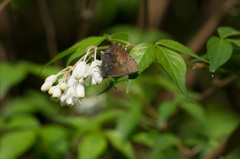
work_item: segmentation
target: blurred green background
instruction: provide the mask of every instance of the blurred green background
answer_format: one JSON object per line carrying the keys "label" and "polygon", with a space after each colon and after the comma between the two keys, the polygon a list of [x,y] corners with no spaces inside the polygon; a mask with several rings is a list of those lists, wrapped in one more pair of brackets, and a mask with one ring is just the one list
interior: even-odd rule
{"label": "blurred green background", "polygon": [[[40,91],[41,86],[48,75],[55,74],[65,67],[66,57],[43,69],[44,65],[60,52],[68,48],[78,41],[88,37],[119,32],[125,32],[129,34],[129,42],[136,44],[144,42],[154,43],[160,39],[172,39],[184,44],[199,55],[206,53],[206,43],[209,37],[216,34],[217,26],[230,26],[240,30],[239,0],[233,0],[134,0],[0,0],[0,9],[0,159],[33,159],[53,159],[57,158],[68,159],[121,159],[126,158],[135,159],[209,159],[222,156],[227,159],[235,159],[240,158],[240,132],[239,128],[240,100],[240,82],[238,78],[223,86],[215,84],[232,78],[232,72],[217,72],[213,79],[207,69],[188,69],[187,82],[187,87],[192,97],[199,100],[194,103],[188,102],[179,92],[162,67],[154,63],[139,76],[127,95],[125,91],[127,81],[122,81],[113,89],[99,95],[97,91],[101,86],[87,88],[87,96],[83,101],[80,107],[61,107],[59,103],[50,100],[48,95]],[[239,50],[223,67],[233,71],[239,71]],[[223,147],[230,135],[231,141]],[[189,57],[184,57],[189,61]]]}

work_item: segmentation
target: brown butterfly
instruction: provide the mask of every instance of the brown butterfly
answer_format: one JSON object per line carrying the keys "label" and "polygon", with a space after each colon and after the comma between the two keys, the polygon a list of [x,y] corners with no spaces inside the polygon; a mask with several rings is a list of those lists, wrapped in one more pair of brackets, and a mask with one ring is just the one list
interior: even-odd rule
{"label": "brown butterfly", "polygon": [[105,78],[109,76],[116,77],[124,76],[138,72],[138,67],[137,63],[130,55],[126,53],[125,48],[120,44],[111,42],[109,47],[104,53],[102,50],[101,54],[101,58],[102,62],[100,69],[103,77]]}

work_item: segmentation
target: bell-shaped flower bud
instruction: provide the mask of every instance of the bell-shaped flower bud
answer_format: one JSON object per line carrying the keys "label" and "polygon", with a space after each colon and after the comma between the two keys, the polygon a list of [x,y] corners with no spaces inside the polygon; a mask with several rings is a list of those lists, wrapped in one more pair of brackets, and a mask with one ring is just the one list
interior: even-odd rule
{"label": "bell-shaped flower bud", "polygon": [[58,85],[53,92],[53,96],[52,94],[53,98],[60,98],[61,94],[61,91]]}
{"label": "bell-shaped flower bud", "polygon": [[50,81],[45,81],[43,85],[41,87],[41,91],[45,92],[49,90],[53,83]]}
{"label": "bell-shaped flower bud", "polygon": [[84,86],[80,84],[78,84],[76,88],[76,94],[78,98],[83,98],[85,95]]}
{"label": "bell-shaped flower bud", "polygon": [[60,90],[62,91],[66,90],[67,86],[65,82],[63,83],[61,83],[60,86]]}
{"label": "bell-shaped flower bud", "polygon": [[73,74],[74,78],[78,80],[84,76],[86,69],[87,66],[85,61],[80,61],[82,62],[79,62],[73,71]]}
{"label": "bell-shaped flower bud", "polygon": [[66,100],[67,105],[74,105],[74,102],[73,97],[68,97]]}
{"label": "bell-shaped flower bud", "polygon": [[53,83],[56,82],[57,79],[57,75],[51,75],[45,79],[45,81],[49,81]]}
{"label": "bell-shaped flower bud", "polygon": [[52,86],[48,91],[49,95],[52,95],[57,86]]}
{"label": "bell-shaped flower bud", "polygon": [[93,72],[92,77],[92,85],[96,85],[101,83],[102,81],[102,77],[100,73],[98,72]]}

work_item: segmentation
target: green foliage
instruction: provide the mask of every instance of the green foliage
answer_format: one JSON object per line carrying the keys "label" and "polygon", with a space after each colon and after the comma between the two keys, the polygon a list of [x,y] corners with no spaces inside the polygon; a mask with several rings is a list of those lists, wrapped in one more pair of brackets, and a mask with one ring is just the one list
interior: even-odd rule
{"label": "green foliage", "polygon": [[185,83],[186,70],[187,71],[186,65],[182,57],[174,51],[163,47],[157,47],[157,54],[156,56],[160,63],[169,74],[173,80],[177,87],[181,92],[188,100],[192,101],[191,97],[188,94],[186,90]]}
{"label": "green foliage", "polygon": [[[137,45],[131,50],[130,54],[136,61],[138,65],[138,70],[139,68],[138,74],[140,74],[154,61],[155,57],[155,46],[151,44],[146,43],[142,43],[142,44]],[[136,79],[130,79],[128,82],[126,90],[126,92],[128,92],[132,86],[135,80]]]}
{"label": "green foliage", "polygon": [[[122,140],[125,141],[126,141],[127,137],[131,136],[130,135],[137,126],[140,119],[142,113],[141,112],[141,107],[139,107],[139,103],[136,101],[128,101],[128,102],[124,104],[127,105],[129,110],[126,112],[121,114],[118,119],[117,122],[117,129],[121,134]],[[129,124],[126,124],[127,123]]]}
{"label": "green foliage", "polygon": [[36,134],[34,131],[28,130],[24,130],[22,131],[10,132],[10,133],[3,135],[0,138],[0,146],[1,144],[0,153],[0,157],[3,158],[7,159],[10,158],[17,158],[21,155],[25,153],[27,150],[31,148],[36,140]]}
{"label": "green foliage", "polygon": [[1,74],[0,79],[0,100],[7,91],[9,89],[13,86],[15,85],[25,78],[26,74],[25,67],[23,65],[15,64],[17,65],[12,65],[6,62],[2,62],[4,63],[0,63],[0,70]]}
{"label": "green foliage", "polygon": [[207,45],[209,61],[210,61],[210,67],[209,69],[210,73],[214,73],[217,69],[229,60],[232,54],[232,45],[227,40],[221,39],[217,37],[213,37],[209,39]]}
{"label": "green foliage", "polygon": [[[63,127],[56,125],[49,125],[41,127],[41,128],[38,132],[39,141],[37,147],[39,147],[43,152],[44,150],[48,158],[58,158],[66,155],[69,147],[67,140],[67,130]],[[51,151],[49,151],[47,150],[51,149]]]}
{"label": "green foliage", "polygon": [[[125,45],[129,38],[129,35],[128,34],[123,32],[124,33],[117,33],[110,35],[105,34],[104,36],[110,41],[117,42],[123,45]],[[123,41],[120,41],[121,40]]]}
{"label": "green foliage", "polygon": [[[104,41],[105,37],[91,37],[86,39],[85,39],[81,41],[78,43],[77,44],[77,48],[75,52],[70,56],[66,64],[67,66],[75,59],[80,56],[81,56],[86,53],[88,47],[91,46],[97,46]],[[63,52],[59,54],[58,53],[59,57],[62,53],[62,57],[63,56],[69,55],[65,53],[69,51],[67,50]]]}
{"label": "green foliage", "polygon": [[191,56],[196,58],[200,60],[201,61],[208,62],[208,61],[200,57],[194,53],[189,49],[185,46],[179,43],[172,40],[160,40],[155,44],[162,46],[164,46],[170,49],[174,50],[178,52],[184,53]]}
{"label": "green foliage", "polygon": [[205,125],[206,125],[206,119],[203,107],[201,105],[197,104],[187,103],[183,103],[182,105],[181,103],[181,108],[185,110],[188,113],[201,122]]}
{"label": "green foliage", "polygon": [[122,138],[121,133],[119,131],[115,130],[111,131],[108,131],[107,130],[106,135],[109,141],[115,149],[119,151],[125,155],[125,158],[134,159],[135,157],[133,150],[132,145],[129,141],[123,141]]}
{"label": "green foliage", "polygon": [[176,104],[178,103],[168,102],[162,102],[158,107],[159,120],[160,124],[161,125],[168,120],[171,116],[172,114],[173,116],[174,111],[176,111],[178,105]]}
{"label": "green foliage", "polygon": [[155,46],[151,44],[146,43],[142,43],[142,44],[137,45],[131,50],[130,54],[136,61],[138,65],[139,70],[138,73],[140,74],[154,61],[155,57]]}
{"label": "green foliage", "polygon": [[104,136],[101,134],[91,134],[84,137],[84,138],[81,144],[79,144],[78,153],[78,158],[81,159],[92,159],[99,158],[100,156],[105,150],[107,146],[107,143]]}
{"label": "green foliage", "polygon": [[214,36],[209,39],[207,43],[207,54],[209,59],[210,65],[209,69],[210,73],[215,73],[216,70],[224,64],[227,63],[232,56],[233,50],[234,52],[234,47],[237,46],[239,50],[240,45],[239,40],[240,39],[226,39],[227,37],[240,35],[240,31],[230,27],[219,27],[218,30],[219,37]]}
{"label": "green foliage", "polygon": [[222,37],[222,39],[226,38],[230,36],[240,35],[240,31],[237,30],[231,27],[219,27],[217,30],[218,33],[221,39]]}

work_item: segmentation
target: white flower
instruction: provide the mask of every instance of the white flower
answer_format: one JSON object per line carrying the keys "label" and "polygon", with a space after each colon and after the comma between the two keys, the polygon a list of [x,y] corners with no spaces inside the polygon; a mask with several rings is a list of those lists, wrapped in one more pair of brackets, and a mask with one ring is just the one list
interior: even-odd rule
{"label": "white flower", "polygon": [[43,85],[41,87],[41,91],[45,92],[49,90],[53,83],[50,81],[45,81]]}
{"label": "white flower", "polygon": [[48,91],[49,95],[52,95],[54,91],[57,86],[52,86]]}
{"label": "white flower", "polygon": [[57,75],[52,75],[46,78],[44,83],[41,87],[41,91],[45,92],[49,90],[54,82],[56,82],[57,79]]}
{"label": "white flower", "polygon": [[45,79],[45,81],[49,81],[53,83],[56,82],[57,79],[57,75],[51,75]]}
{"label": "white flower", "polygon": [[62,91],[66,90],[67,86],[65,82],[63,83],[61,83],[60,86],[60,90]]}
{"label": "white flower", "polygon": [[[88,85],[91,81],[92,85],[96,85],[101,83],[103,79],[101,75],[100,70],[101,61],[97,60],[96,57],[97,51],[97,47],[95,46],[90,46],[87,50],[87,52],[83,60],[82,57],[78,63],[73,66],[69,66],[65,68],[59,72],[55,75],[50,75],[52,76],[47,77],[44,83],[41,88],[42,91],[48,91],[49,94],[52,95],[51,99],[52,98],[58,101],[60,101],[61,105],[69,105],[69,106],[82,104],[81,103],[81,99],[85,97],[85,90],[84,85]],[[90,56],[88,56],[91,52],[92,49],[94,49],[94,58],[93,62],[89,63],[86,62],[92,59],[86,59]],[[60,79],[56,82],[58,76],[61,76],[59,75],[64,75]],[[59,83],[54,86],[53,87],[54,82]]]}
{"label": "white flower", "polygon": [[92,77],[92,85],[94,85],[101,84],[102,80],[102,76],[101,76],[100,72],[93,72]]}
{"label": "white flower", "polygon": [[86,71],[87,66],[85,61],[80,61],[82,62],[79,62],[73,71],[73,73],[72,73],[75,78],[75,79],[79,80],[80,78],[84,77],[84,75]]}
{"label": "white flower", "polygon": [[83,98],[85,95],[84,86],[80,84],[78,84],[76,88],[76,94],[78,98]]}
{"label": "white flower", "polygon": [[102,81],[102,77],[100,73],[100,69],[99,68],[101,64],[101,61],[97,60],[96,60],[92,62],[91,67],[91,71],[92,85],[96,85],[101,83]]}
{"label": "white flower", "polygon": [[53,92],[52,96],[54,97],[52,98],[60,98],[61,94],[61,91],[59,86],[56,86],[56,87]]}
{"label": "white flower", "polygon": [[73,86],[69,87],[68,88],[65,92],[64,92],[60,98],[61,105],[74,105],[75,103],[75,99],[73,98],[76,98],[76,92]]}

